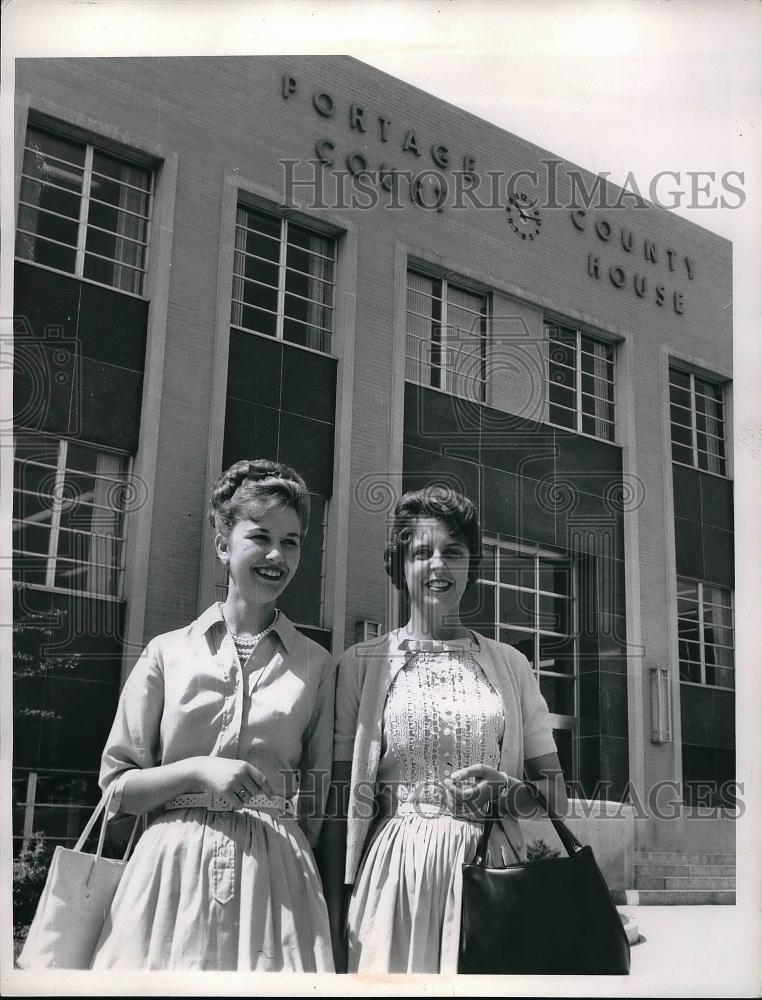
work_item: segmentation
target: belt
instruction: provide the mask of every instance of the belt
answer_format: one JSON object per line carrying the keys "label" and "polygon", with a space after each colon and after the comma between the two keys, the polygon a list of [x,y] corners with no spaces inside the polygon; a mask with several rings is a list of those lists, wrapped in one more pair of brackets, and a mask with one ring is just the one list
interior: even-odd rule
{"label": "belt", "polygon": [[233,799],[217,794],[207,792],[185,794],[175,797],[164,804],[164,808],[169,810],[187,808],[203,808],[209,811],[220,812],[258,810],[272,810],[287,816],[295,816],[295,809],[293,801],[281,795],[268,795],[264,793],[259,793],[249,796],[245,800]]}
{"label": "belt", "polygon": [[398,803],[389,810],[384,812],[384,816],[398,816],[415,815],[424,818],[435,818],[443,816],[480,823],[484,822],[486,817],[475,812],[469,812],[464,809],[457,811],[445,804],[409,800]]}

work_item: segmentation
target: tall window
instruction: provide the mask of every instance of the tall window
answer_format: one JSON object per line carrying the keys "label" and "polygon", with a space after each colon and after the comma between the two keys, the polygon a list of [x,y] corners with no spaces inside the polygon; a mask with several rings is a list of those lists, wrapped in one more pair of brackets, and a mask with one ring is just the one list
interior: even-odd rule
{"label": "tall window", "polygon": [[456,286],[441,278],[434,278],[409,270],[407,292],[406,364],[406,379],[422,385],[436,387],[450,393],[485,402],[488,297]]}
{"label": "tall window", "polygon": [[725,433],[723,388],[720,383],[711,381],[671,366],[669,372],[672,457],[674,462],[726,476]]}
{"label": "tall window", "polygon": [[231,324],[236,328],[269,336],[324,352],[330,352],[334,321],[334,301],[336,254],[336,240],[292,222],[246,207],[238,206],[236,222]]}
{"label": "tall window", "polygon": [[35,587],[111,597],[121,597],[124,556],[124,514],[128,491],[127,481],[128,457],[71,441],[23,432],[15,444],[13,534],[14,580]]}
{"label": "tall window", "polygon": [[538,676],[542,692],[552,713],[572,719],[575,715],[576,639],[574,594],[572,566],[569,560],[547,554],[523,554],[502,543],[484,543],[479,583],[490,591],[494,598],[495,638],[519,649],[529,660]]}
{"label": "tall window", "polygon": [[699,581],[682,578],[677,579],[678,611],[679,669],[681,681],[716,687],[734,688],[734,638],[732,596],[729,590]]}
{"label": "tall window", "polygon": [[594,338],[578,330],[560,325],[546,325],[545,330],[548,343],[547,395],[549,423],[609,441],[615,440],[615,345]]}
{"label": "tall window", "polygon": [[152,202],[153,176],[151,171],[84,142],[79,142],[30,126],[26,134],[19,204],[16,252],[18,258],[139,295],[143,293]]}

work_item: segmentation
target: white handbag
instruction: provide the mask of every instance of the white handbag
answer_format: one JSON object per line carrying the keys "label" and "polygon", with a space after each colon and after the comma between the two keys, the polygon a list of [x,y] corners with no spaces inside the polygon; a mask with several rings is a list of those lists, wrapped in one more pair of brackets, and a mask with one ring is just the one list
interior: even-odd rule
{"label": "white handbag", "polygon": [[[17,961],[18,968],[30,970],[49,968],[89,969],[95,948],[134,842],[140,819],[136,816],[131,835],[122,860],[116,860],[102,857],[106,829],[115,788],[112,784],[97,806],[73,849],[56,846],[46,882],[24,945]],[[83,852],[83,847],[101,813],[103,817],[95,855]]]}

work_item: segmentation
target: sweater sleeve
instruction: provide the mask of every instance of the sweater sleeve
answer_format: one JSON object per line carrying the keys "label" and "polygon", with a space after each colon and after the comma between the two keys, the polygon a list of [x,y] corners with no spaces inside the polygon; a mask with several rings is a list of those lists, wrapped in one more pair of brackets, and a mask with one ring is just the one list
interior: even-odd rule
{"label": "sweater sleeve", "polygon": [[334,713],[334,697],[336,677],[334,660],[317,644],[310,641],[307,645],[307,653],[310,669],[317,668],[320,678],[309,724],[303,736],[300,769],[300,794],[298,798],[300,821],[312,846],[317,843],[323,818],[332,768],[332,748]]}
{"label": "sweater sleeve", "polygon": [[518,651],[512,650],[514,665],[519,679],[523,732],[523,756],[525,760],[556,752],[549,711],[535,675],[526,657]]}
{"label": "sweater sleeve", "polygon": [[357,728],[361,686],[360,663],[353,646],[344,655],[339,662],[337,679],[334,734],[334,761],[352,761],[355,738]]}

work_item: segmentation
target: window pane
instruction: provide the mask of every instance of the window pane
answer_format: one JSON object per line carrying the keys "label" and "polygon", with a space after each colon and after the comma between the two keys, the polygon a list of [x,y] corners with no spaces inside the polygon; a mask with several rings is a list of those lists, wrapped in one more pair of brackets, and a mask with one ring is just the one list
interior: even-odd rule
{"label": "window pane", "polygon": [[690,377],[689,373],[673,368],[669,368],[669,378],[670,384],[685,390],[690,390]]}
{"label": "window pane", "polygon": [[576,394],[574,390],[554,382],[549,384],[549,399],[551,403],[566,407],[573,410],[576,404]]}
{"label": "window pane", "polygon": [[733,669],[719,666],[707,665],[706,671],[707,677],[706,685],[724,687],[733,689],[735,686],[735,673]]}
{"label": "window pane", "polygon": [[319,302],[286,294],[284,301],[284,313],[289,318],[297,319],[309,325],[321,327],[329,331],[331,324],[331,310]]}
{"label": "window pane", "polygon": [[549,373],[550,381],[556,385],[560,385],[565,386],[573,390],[576,385],[576,374],[574,370],[551,362],[549,366]]}
{"label": "window pane", "polygon": [[278,297],[278,292],[277,287],[273,287],[249,281],[242,282],[242,293],[243,297],[242,301],[249,305],[254,305],[274,313],[277,311]]}
{"label": "window pane", "polygon": [[562,563],[540,562],[539,569],[539,590],[570,596],[571,592],[571,567]]}
{"label": "window pane", "polygon": [[13,580],[28,586],[46,586],[47,578],[47,560],[44,556],[24,555],[15,555],[13,561]]}
{"label": "window pane", "polygon": [[[270,312],[266,312],[260,309],[246,306],[240,309],[240,317],[234,320],[234,324],[248,330],[261,333],[273,337],[277,336],[277,314]],[[233,305],[235,311],[235,302]]]}
{"label": "window pane", "polygon": [[550,596],[542,594],[539,597],[539,627],[543,630],[566,633],[570,632],[570,602],[567,598]]}
{"label": "window pane", "polygon": [[681,445],[672,444],[672,458],[674,462],[676,462],[687,465],[693,465],[693,453],[691,448]]}
{"label": "window pane", "polygon": [[575,671],[575,659],[574,640],[566,637],[561,638],[541,635],[539,640],[540,652],[540,670],[555,673],[563,673],[573,677]]}
{"label": "window pane", "polygon": [[43,524],[49,523],[54,502],[51,497],[34,493],[24,493],[14,491],[14,516],[19,519],[27,520],[34,523]]}
{"label": "window pane", "polygon": [[499,556],[500,582],[517,587],[535,590],[535,563],[533,557],[527,557],[501,550]]}
{"label": "window pane", "polygon": [[691,413],[690,409],[672,404],[670,407],[670,414],[672,425],[677,424],[689,428],[691,427]]}
{"label": "window pane", "polygon": [[18,231],[16,238],[16,245],[15,252],[17,257],[57,270],[74,274],[76,262],[76,249],[61,246],[36,237],[32,237]]}
{"label": "window pane", "polygon": [[681,639],[686,639],[699,642],[700,636],[698,617],[692,620],[690,619],[678,619],[678,634]]}
{"label": "window pane", "polygon": [[576,415],[575,411],[563,408],[557,405],[551,404],[549,407],[549,421],[553,424],[565,427],[572,429],[576,429]]}
{"label": "window pane", "polygon": [[26,491],[52,496],[55,490],[56,476],[56,470],[46,465],[42,465],[29,461],[16,462],[14,484],[17,488]]}
{"label": "window pane", "polygon": [[[274,289],[278,288],[278,267],[277,262],[268,262],[236,250],[234,258],[234,271],[236,276],[241,276],[255,280],[261,284],[268,285]],[[248,283],[244,283],[243,288],[248,287]]]}
{"label": "window pane", "polygon": [[534,651],[534,637],[533,633],[524,632],[502,628],[499,629],[499,641],[500,641],[512,646],[518,650],[533,664],[535,656]]}
{"label": "window pane", "polygon": [[505,625],[516,625],[535,626],[535,595],[527,591],[518,591],[501,588],[499,596],[500,616],[500,622]]}
{"label": "window pane", "polygon": [[93,162],[93,168],[97,173],[140,189],[145,192],[149,192],[151,185],[151,174],[149,170],[95,150]]}
{"label": "window pane", "polygon": [[[84,166],[86,149],[85,145],[29,127],[27,131],[24,164],[24,172],[30,173],[34,172],[39,176],[53,179],[57,171],[59,177],[65,177],[67,172],[73,178],[81,178]],[[56,183],[63,182],[56,179]]]}
{"label": "window pane", "polygon": [[608,421],[609,412],[613,412],[608,408],[600,419],[583,413],[582,420],[582,432],[588,434],[607,440],[613,440],[613,424]]}
{"label": "window pane", "polygon": [[706,603],[713,605],[720,605],[729,608],[731,607],[731,592],[723,588],[713,586],[709,584],[705,584],[703,589],[704,599]]}
{"label": "window pane", "polygon": [[294,343],[322,352],[328,352],[330,348],[330,335],[327,331],[293,320],[286,318],[283,324],[283,337],[287,342]]}
{"label": "window pane", "polygon": [[12,543],[14,551],[47,555],[50,542],[50,531],[49,526],[42,524],[14,524],[12,531]]}
{"label": "window pane", "polygon": [[693,683],[701,683],[701,673],[700,664],[693,662],[688,662],[681,659],[679,667],[680,680]]}

